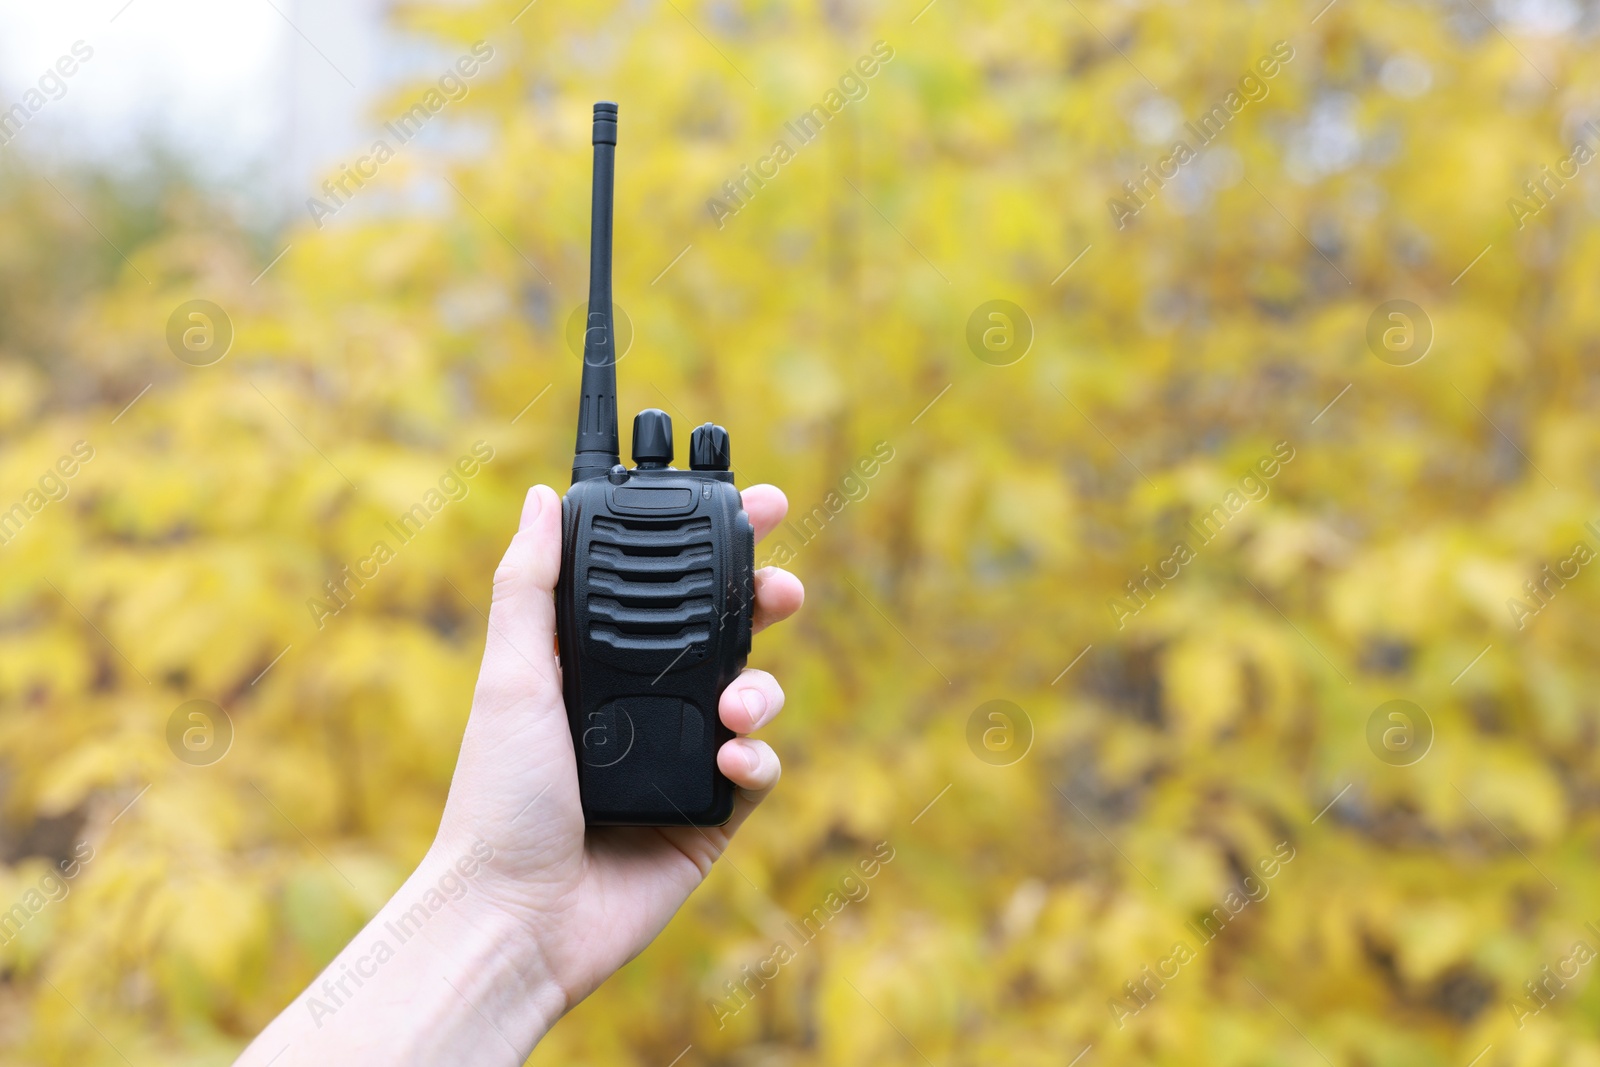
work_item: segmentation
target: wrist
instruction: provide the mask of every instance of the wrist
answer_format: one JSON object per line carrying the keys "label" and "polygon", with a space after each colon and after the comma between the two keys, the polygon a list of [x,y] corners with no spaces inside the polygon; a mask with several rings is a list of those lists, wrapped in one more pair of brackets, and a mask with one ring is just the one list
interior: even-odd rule
{"label": "wrist", "polygon": [[421,941],[421,951],[438,957],[437,979],[449,995],[440,1008],[447,1017],[455,1007],[467,1011],[467,1020],[481,1031],[491,1028],[490,1042],[511,1045],[524,1056],[568,1008],[568,999],[523,917],[499,905],[485,883],[494,850],[480,839],[462,847],[436,842],[384,911],[384,931],[395,942]]}
{"label": "wrist", "polygon": [[344,1062],[419,1064],[500,1062],[512,1051],[522,1061],[568,1006],[566,995],[546,965],[525,921],[495,905],[475,882],[484,861],[473,862],[472,845],[461,851],[436,844],[397,892],[309,987],[247,1051],[240,1064],[274,1063],[277,1067]]}

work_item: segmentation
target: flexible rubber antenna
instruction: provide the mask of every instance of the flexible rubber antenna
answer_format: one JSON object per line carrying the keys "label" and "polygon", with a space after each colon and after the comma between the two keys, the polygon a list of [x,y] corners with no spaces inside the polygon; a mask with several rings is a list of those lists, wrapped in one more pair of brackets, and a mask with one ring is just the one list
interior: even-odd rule
{"label": "flexible rubber antenna", "polygon": [[612,243],[614,160],[617,131],[617,103],[600,101],[593,106],[593,179],[591,205],[590,283],[576,442],[572,474],[573,482],[601,476],[620,463],[612,299]]}

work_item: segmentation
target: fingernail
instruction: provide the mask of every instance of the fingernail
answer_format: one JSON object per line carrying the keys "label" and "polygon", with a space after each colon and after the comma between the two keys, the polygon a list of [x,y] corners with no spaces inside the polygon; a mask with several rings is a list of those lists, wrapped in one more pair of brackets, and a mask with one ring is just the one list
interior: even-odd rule
{"label": "fingernail", "polygon": [[521,515],[519,528],[524,529],[531,525],[538,517],[542,510],[542,497],[538,491],[539,486],[529,488]]}
{"label": "fingernail", "polygon": [[767,702],[763,694],[753,688],[746,688],[741,691],[740,698],[749,716],[752,727],[761,720],[767,709]]}
{"label": "fingernail", "polygon": [[761,759],[759,754],[754,747],[746,745],[741,745],[748,772],[752,774],[756,773],[759,769],[761,765]]}

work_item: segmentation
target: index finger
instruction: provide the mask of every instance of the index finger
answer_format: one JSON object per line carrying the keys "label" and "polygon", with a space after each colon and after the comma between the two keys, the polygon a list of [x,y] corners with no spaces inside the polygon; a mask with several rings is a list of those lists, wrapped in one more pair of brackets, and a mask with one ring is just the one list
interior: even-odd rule
{"label": "index finger", "polygon": [[782,491],[770,484],[758,484],[743,490],[741,494],[744,508],[754,529],[755,539],[758,543],[779,524],[787,513],[788,503]]}

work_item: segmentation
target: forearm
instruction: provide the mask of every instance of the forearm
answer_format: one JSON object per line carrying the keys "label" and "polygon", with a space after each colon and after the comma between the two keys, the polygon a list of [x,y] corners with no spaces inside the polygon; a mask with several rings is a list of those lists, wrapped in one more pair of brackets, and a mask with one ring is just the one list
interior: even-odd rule
{"label": "forearm", "polygon": [[501,910],[485,901],[470,877],[462,877],[463,859],[435,847],[391,900],[239,1058],[238,1067],[347,1064],[520,1064],[566,1007],[565,996],[550,976],[531,937]]}

